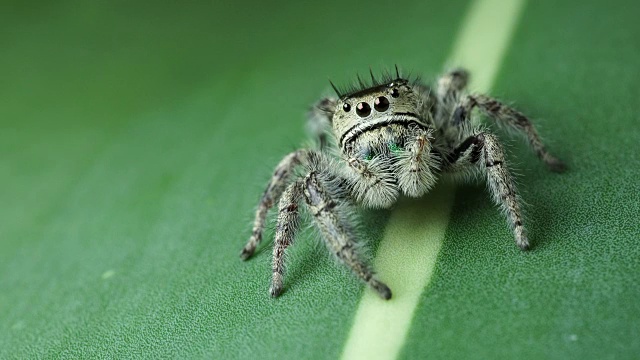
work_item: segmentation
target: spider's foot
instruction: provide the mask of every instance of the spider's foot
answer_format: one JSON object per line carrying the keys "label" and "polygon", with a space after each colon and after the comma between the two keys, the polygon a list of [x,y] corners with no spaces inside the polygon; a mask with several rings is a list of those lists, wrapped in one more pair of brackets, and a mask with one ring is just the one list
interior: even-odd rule
{"label": "spider's foot", "polygon": [[255,250],[255,247],[251,247],[248,245],[242,249],[240,256],[241,259],[245,261],[249,259],[253,254]]}
{"label": "spider's foot", "polygon": [[392,295],[391,291],[388,286],[381,282],[376,280],[372,280],[369,285],[377,292],[379,296],[385,300],[387,300],[391,299]]}
{"label": "spider's foot", "polygon": [[282,274],[275,272],[274,272],[271,286],[269,292],[272,298],[273,297],[277,297],[281,294],[283,289]]}
{"label": "spider's foot", "polygon": [[252,235],[249,240],[246,244],[241,252],[240,256],[242,260],[246,260],[250,258],[254,253],[256,249],[262,238],[262,236],[261,232],[255,229],[254,228]]}
{"label": "spider's foot", "polygon": [[566,171],[567,170],[567,166],[565,163],[558,159],[553,157],[548,158],[545,162],[550,171],[557,173],[562,173]]}
{"label": "spider's foot", "polygon": [[521,237],[516,237],[516,243],[519,248],[524,251],[529,250],[530,248],[530,244],[527,237],[524,235],[519,236]]}
{"label": "spider's foot", "polygon": [[271,297],[275,298],[279,296],[282,292],[282,287],[279,287],[271,286],[270,290],[269,290]]}

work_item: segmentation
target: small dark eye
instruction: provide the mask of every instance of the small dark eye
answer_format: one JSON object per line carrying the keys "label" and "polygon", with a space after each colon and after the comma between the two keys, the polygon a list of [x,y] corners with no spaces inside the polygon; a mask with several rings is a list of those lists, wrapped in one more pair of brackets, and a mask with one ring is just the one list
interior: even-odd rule
{"label": "small dark eye", "polygon": [[387,98],[383,96],[379,96],[381,97],[376,98],[374,102],[374,107],[376,111],[381,112],[388,110],[389,106],[389,102]]}
{"label": "small dark eye", "polygon": [[393,90],[392,88],[391,95],[394,99],[395,98],[399,97],[399,92],[395,87]]}
{"label": "small dark eye", "polygon": [[356,107],[356,113],[361,117],[367,117],[371,112],[371,108],[368,103],[364,102],[360,102]]}
{"label": "small dark eye", "polygon": [[344,103],[343,105],[343,109],[345,112],[349,112],[351,110],[351,106],[347,103]]}

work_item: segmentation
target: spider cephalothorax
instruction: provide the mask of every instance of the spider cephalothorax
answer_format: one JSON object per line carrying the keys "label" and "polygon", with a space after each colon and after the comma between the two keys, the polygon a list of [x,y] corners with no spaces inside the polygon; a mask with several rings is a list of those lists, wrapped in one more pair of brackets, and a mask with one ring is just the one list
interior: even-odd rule
{"label": "spider cephalothorax", "polygon": [[258,207],[251,238],[241,253],[242,259],[249,259],[261,240],[268,210],[279,200],[279,208],[273,254],[273,276],[270,294],[277,297],[282,291],[285,249],[293,242],[298,226],[300,208],[308,210],[328,249],[385,299],[392,297],[390,289],[374,277],[373,270],[363,261],[357,245],[358,239],[350,212],[353,204],[371,208],[383,208],[393,205],[401,194],[412,197],[422,196],[433,186],[441,175],[449,174],[458,179],[481,177],[486,181],[493,199],[504,210],[518,246],[525,251],[529,246],[522,219],[520,203],[513,180],[506,165],[502,146],[496,136],[472,123],[471,113],[475,107],[500,125],[522,132],[537,155],[553,171],[561,172],[565,165],[547,152],[529,119],[515,110],[485,95],[471,95],[463,93],[469,74],[460,68],[440,77],[434,90],[418,81],[410,81],[401,77],[396,67],[396,78],[386,76],[379,82],[373,76],[369,85],[359,79],[359,85],[345,92],[334,87],[338,97],[322,99],[312,109],[310,119],[311,127],[320,144],[319,149],[301,149],[286,156],[277,167]]}
{"label": "spider cephalothorax", "polygon": [[417,86],[399,77],[379,84],[375,82],[372,86],[341,96],[336,102],[331,119],[331,124],[337,147],[345,158],[349,159],[349,166],[345,169],[346,176],[352,180],[355,199],[370,207],[388,207],[394,203],[400,192],[406,195],[416,197],[424,194],[436,181],[434,174],[439,164],[438,155],[430,152],[433,126],[429,94],[424,93],[424,88]]}

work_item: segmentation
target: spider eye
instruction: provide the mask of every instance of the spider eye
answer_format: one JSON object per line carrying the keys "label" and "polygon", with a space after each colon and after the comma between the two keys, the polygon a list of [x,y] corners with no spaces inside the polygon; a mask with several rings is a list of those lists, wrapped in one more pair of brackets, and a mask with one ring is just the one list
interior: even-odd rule
{"label": "spider eye", "polygon": [[343,105],[343,109],[345,112],[349,112],[351,110],[351,106],[347,103],[344,103]]}
{"label": "spider eye", "polygon": [[395,98],[399,97],[399,93],[398,89],[394,88],[393,90],[392,88],[391,95],[394,99]]}
{"label": "spider eye", "polygon": [[389,102],[387,98],[383,96],[379,96],[381,97],[376,98],[374,102],[374,107],[376,111],[381,112],[388,110],[389,106]]}
{"label": "spider eye", "polygon": [[371,108],[368,103],[364,102],[360,102],[356,107],[356,113],[361,117],[367,117],[371,112]]}

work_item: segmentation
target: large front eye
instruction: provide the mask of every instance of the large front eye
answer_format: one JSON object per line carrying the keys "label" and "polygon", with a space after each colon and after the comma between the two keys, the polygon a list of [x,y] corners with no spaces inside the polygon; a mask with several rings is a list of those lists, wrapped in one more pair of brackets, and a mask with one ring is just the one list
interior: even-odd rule
{"label": "large front eye", "polygon": [[374,102],[374,107],[376,111],[381,112],[388,110],[389,106],[389,102],[387,98],[383,96],[379,96],[381,97],[376,98]]}
{"label": "large front eye", "polygon": [[361,117],[365,117],[369,116],[371,112],[371,108],[368,103],[364,102],[360,102],[356,107],[356,113]]}

